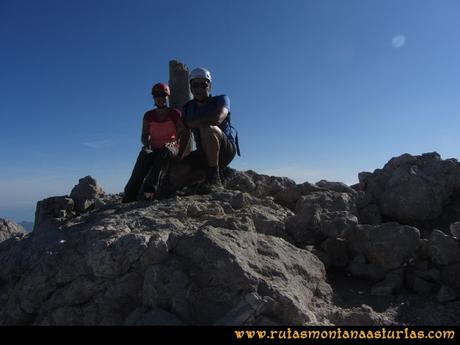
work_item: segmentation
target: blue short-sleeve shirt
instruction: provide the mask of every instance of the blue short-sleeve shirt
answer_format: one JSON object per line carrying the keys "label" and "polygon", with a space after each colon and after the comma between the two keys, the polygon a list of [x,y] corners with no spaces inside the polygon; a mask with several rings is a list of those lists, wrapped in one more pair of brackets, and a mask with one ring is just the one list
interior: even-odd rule
{"label": "blue short-sleeve shirt", "polygon": [[[197,102],[196,100],[192,100],[187,103],[184,107],[183,116],[185,121],[193,120],[199,118],[201,114],[206,114],[213,111],[217,108],[224,106],[229,110],[229,114],[225,120],[218,126],[220,128],[230,141],[234,143],[234,137],[232,129],[230,125],[230,98],[226,95],[213,96],[212,98],[204,105],[198,109]],[[201,140],[198,129],[194,128],[192,131],[194,135],[196,146],[197,149],[201,149]]]}

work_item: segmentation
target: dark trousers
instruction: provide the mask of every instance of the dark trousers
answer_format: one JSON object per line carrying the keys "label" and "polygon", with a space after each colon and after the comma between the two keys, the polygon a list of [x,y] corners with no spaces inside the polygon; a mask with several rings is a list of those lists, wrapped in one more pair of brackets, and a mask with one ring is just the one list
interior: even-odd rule
{"label": "dark trousers", "polygon": [[138,193],[141,192],[141,187],[143,187],[143,192],[157,192],[161,184],[162,180],[168,169],[172,158],[175,154],[169,149],[165,147],[159,149],[149,150],[141,150],[138,157],[131,176],[124,190],[125,194],[122,202],[128,202],[137,200]]}

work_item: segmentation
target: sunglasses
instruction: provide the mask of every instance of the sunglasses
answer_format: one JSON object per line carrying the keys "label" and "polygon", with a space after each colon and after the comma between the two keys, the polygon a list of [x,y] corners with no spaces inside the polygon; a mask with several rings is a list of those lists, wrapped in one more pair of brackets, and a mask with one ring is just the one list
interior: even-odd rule
{"label": "sunglasses", "polygon": [[169,96],[165,93],[160,93],[162,94],[153,94],[153,97],[165,97]]}
{"label": "sunglasses", "polygon": [[209,83],[203,82],[193,82],[195,83],[191,83],[191,88],[197,89],[198,88],[207,88],[209,85]]}

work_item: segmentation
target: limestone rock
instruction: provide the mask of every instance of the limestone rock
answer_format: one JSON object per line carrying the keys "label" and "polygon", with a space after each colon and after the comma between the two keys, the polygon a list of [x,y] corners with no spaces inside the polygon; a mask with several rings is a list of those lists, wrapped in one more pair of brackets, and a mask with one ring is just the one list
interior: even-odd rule
{"label": "limestone rock", "polygon": [[458,241],[454,238],[445,234],[439,230],[434,230],[431,235],[429,245],[430,255],[433,262],[440,265],[446,265],[458,262],[460,262],[460,245]]}
{"label": "limestone rock", "polygon": [[85,211],[91,208],[95,204],[96,200],[104,196],[104,192],[95,179],[90,176],[86,176],[86,177],[79,179],[79,184],[75,185],[70,194],[70,198],[74,200],[75,206],[75,211],[80,213]]}
{"label": "limestone rock", "polygon": [[385,223],[381,225],[358,225],[354,230],[349,232],[347,239],[350,247],[351,252],[355,255],[364,255],[367,261],[378,266],[387,271],[393,270],[403,266],[403,264],[407,263],[416,256],[416,252],[418,248],[420,240],[420,233],[417,228],[409,226],[403,226],[396,223]]}
{"label": "limestone rock", "polygon": [[189,78],[189,72],[188,67],[184,64],[176,60],[171,60],[169,63],[169,84],[171,92],[170,101],[170,106],[178,109],[182,109],[183,105],[191,99],[190,87]]}
{"label": "limestone rock", "polygon": [[297,203],[296,214],[286,220],[286,230],[298,245],[302,245],[320,243],[327,238],[335,238],[343,236],[349,230],[356,226],[358,222],[356,215],[356,211],[353,199],[348,193],[341,193],[333,191],[324,191],[320,192],[314,192],[300,198]]}
{"label": "limestone rock", "polygon": [[[192,235],[185,235],[177,240],[177,246],[173,250],[183,261],[186,269],[181,271],[166,270],[160,267],[151,268],[160,271],[154,275],[162,280],[166,279],[173,284],[188,286],[189,294],[180,294],[172,292],[179,288],[172,286],[152,294],[163,298],[160,306],[169,305],[185,305],[189,308],[177,310],[183,320],[201,320],[208,325],[220,319],[226,324],[239,324],[256,323],[261,316],[287,324],[315,323],[316,318],[308,307],[316,294],[320,284],[325,278],[324,266],[314,255],[296,248],[279,238],[266,236],[248,232],[241,232],[207,227]],[[250,309],[246,320],[234,319],[228,315],[238,315],[234,310]],[[246,296],[257,292],[256,301],[252,302]],[[163,286],[157,280],[149,286]],[[171,297],[181,299],[170,301]],[[263,260],[258,259],[262,254]],[[179,278],[172,278],[175,274]],[[177,279],[177,283],[173,283]]]}
{"label": "limestone rock", "polygon": [[[0,325],[254,325],[388,325],[404,319],[410,325],[446,321],[450,324],[458,323],[459,302],[455,300],[460,293],[457,231],[455,223],[460,220],[459,174],[455,175],[458,165],[455,160],[441,160],[435,153],[416,156],[404,155],[391,161],[382,169],[360,175],[360,184],[350,187],[340,183],[324,181],[298,184],[288,178],[260,175],[253,171],[239,172],[229,168],[222,173],[226,190],[197,196],[192,189],[179,191],[176,196],[151,202],[121,203],[121,194],[104,194],[93,179],[85,179],[67,196],[46,198],[37,204],[35,228],[31,234],[14,236],[0,243]],[[426,204],[430,193],[440,193],[441,216],[435,216],[439,200],[435,200],[431,211]],[[386,222],[390,219],[407,219],[406,225]],[[401,205],[403,201],[409,204],[396,212],[391,202]],[[420,184],[420,190],[415,195],[420,203],[410,194]],[[446,235],[449,224],[454,237]],[[430,227],[438,223],[448,224],[443,227]],[[426,212],[428,217],[419,217],[419,212]]]}
{"label": "limestone rock", "polygon": [[0,310],[0,325],[150,325],[260,324],[314,324],[318,323],[316,301],[329,301],[333,290],[327,285],[325,267],[316,256],[285,241],[284,220],[293,213],[272,201],[269,197],[261,199],[236,191],[227,190],[219,193],[172,198],[150,203],[121,204],[120,196],[103,199],[106,206],[69,217],[55,210],[70,210],[74,200],[63,197],[45,200],[38,209],[42,220],[55,220],[58,231],[44,231],[43,221],[39,222],[39,229],[21,240],[0,242],[0,300],[3,306]]}
{"label": "limestone rock", "polygon": [[58,196],[56,197],[51,197],[37,202],[37,205],[35,215],[34,232],[43,232],[56,231],[62,222],[75,216],[75,207],[74,200],[65,196]]}
{"label": "limestone rock", "polygon": [[390,160],[382,169],[378,169],[371,173],[360,173],[359,178],[363,191],[370,194],[377,202],[383,216],[402,223],[417,225],[436,218],[442,215],[444,205],[448,202],[460,185],[460,164],[455,160],[441,160],[440,155],[434,152],[416,156],[405,154]]}
{"label": "limestone rock", "polygon": [[373,310],[373,308],[364,304],[359,307],[336,311],[331,318],[335,324],[347,326],[369,326],[390,325],[393,323]]}
{"label": "limestone rock", "polygon": [[0,242],[1,242],[15,236],[26,234],[23,228],[17,224],[11,221],[6,219],[0,218]]}
{"label": "limestone rock", "polygon": [[280,192],[286,188],[296,186],[295,182],[289,178],[283,177],[267,176],[269,175],[258,174],[254,171],[250,170],[244,172],[240,172],[230,168],[226,168],[223,174],[225,187],[232,190],[237,190],[248,193],[256,197],[261,198],[268,196],[275,197]]}
{"label": "limestone rock", "polygon": [[368,193],[358,190],[355,198],[356,202],[357,212],[359,223],[363,224],[367,224],[374,225],[382,223],[382,216],[376,200]]}

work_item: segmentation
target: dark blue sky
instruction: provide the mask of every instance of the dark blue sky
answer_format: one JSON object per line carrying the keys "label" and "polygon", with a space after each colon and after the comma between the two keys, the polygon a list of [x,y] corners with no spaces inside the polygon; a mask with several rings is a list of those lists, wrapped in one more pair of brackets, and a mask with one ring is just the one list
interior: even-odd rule
{"label": "dark blue sky", "polygon": [[298,1],[146,1],[92,0],[44,1],[0,0],[0,110],[2,134],[0,138],[0,216],[17,220],[32,220],[36,201],[49,196],[68,194],[81,176],[93,175],[107,192],[121,192],[129,176],[140,146],[140,124],[144,112],[152,107],[150,88],[157,81],[168,81],[168,60],[177,59],[192,67],[203,66],[214,74],[213,94],[228,94],[231,100],[233,121],[239,132],[243,156],[232,163],[234,168],[290,177],[299,182],[324,179],[355,183],[359,172],[379,168],[392,157],[407,152],[413,154],[437,150],[444,158],[460,157],[457,140],[459,128],[460,34],[460,2],[454,0]]}

